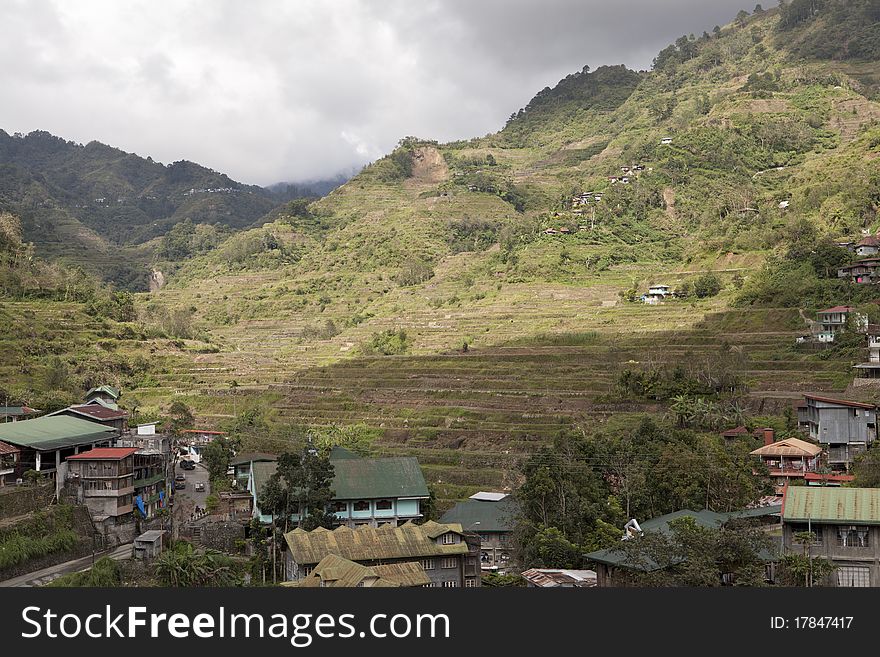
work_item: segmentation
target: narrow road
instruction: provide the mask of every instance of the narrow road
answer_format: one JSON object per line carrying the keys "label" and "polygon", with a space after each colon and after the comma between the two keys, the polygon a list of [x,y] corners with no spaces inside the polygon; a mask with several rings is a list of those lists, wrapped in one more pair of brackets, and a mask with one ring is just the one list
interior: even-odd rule
{"label": "narrow road", "polygon": [[[0,587],[27,587],[42,586],[65,574],[87,570],[92,567],[92,554],[79,559],[55,565],[1,582]],[[96,559],[106,556],[114,560],[123,560],[130,559],[132,555],[133,545],[129,543],[120,546],[108,553],[100,553],[95,556]]]}

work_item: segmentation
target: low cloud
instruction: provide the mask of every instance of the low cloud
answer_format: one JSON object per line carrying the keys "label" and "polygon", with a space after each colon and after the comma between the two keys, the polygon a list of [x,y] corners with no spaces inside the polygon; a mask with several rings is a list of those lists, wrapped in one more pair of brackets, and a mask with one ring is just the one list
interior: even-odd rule
{"label": "low cloud", "polygon": [[731,0],[633,0],[616,2],[584,0],[511,1],[507,0],[384,0],[285,1],[187,0],[165,3],[136,0],[6,0],[0,7],[0,85],[9,91],[0,105],[0,127],[11,133],[41,129],[81,142],[97,140],[165,162],[187,158],[255,184],[326,177],[376,159],[409,134],[443,141],[481,135],[500,129],[509,114],[526,104],[536,91],[587,65],[618,64],[646,70],[659,50],[682,34],[698,33],[731,20],[742,4]]}

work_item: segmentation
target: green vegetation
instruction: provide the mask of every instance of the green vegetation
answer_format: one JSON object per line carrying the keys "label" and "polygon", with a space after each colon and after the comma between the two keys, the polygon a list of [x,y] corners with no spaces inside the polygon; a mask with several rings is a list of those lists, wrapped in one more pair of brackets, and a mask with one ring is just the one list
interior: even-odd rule
{"label": "green vegetation", "polygon": [[26,562],[53,554],[72,550],[79,544],[80,538],[74,527],[73,509],[69,506],[59,505],[50,511],[38,512],[28,519],[0,530],[0,571]]}
{"label": "green vegetation", "polygon": [[62,576],[50,582],[47,586],[52,587],[102,587],[109,588],[122,586],[122,573],[119,563],[107,557],[102,557],[96,561],[93,567],[85,571],[72,573]]}

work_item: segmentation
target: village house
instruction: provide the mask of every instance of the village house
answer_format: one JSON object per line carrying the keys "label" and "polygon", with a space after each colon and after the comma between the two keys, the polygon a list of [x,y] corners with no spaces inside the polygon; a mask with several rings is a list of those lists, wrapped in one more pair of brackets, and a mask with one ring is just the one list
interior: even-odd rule
{"label": "village house", "polygon": [[856,456],[864,452],[876,439],[876,405],[853,401],[842,400],[812,395],[805,395],[805,404],[798,408],[798,419],[799,427],[808,434],[811,440],[818,443],[826,450],[827,462],[832,469],[840,469],[848,471]]}
{"label": "village house", "polygon": [[116,447],[136,448],[134,456],[134,506],[140,516],[147,519],[155,517],[160,509],[167,508],[171,477],[173,473],[173,462],[170,436],[155,433],[155,423],[139,426],[116,440]]}
{"label": "village house", "polygon": [[25,406],[0,406],[0,419],[3,422],[15,422],[19,420],[27,419],[32,415],[38,414],[42,411]]}
{"label": "village house", "polygon": [[[622,532],[622,541],[638,540],[641,535],[648,532],[661,532],[668,535],[672,530],[670,524],[683,517],[691,518],[696,525],[709,529],[719,529],[731,521],[752,518],[763,524],[777,524],[782,507],[777,504],[742,511],[722,513],[706,510],[697,512],[684,509],[643,522],[634,532],[628,531]],[[622,586],[630,586],[634,583],[631,576],[632,572],[650,572],[659,570],[659,565],[646,560],[632,561],[628,552],[621,547],[615,547],[584,554],[585,559],[596,567],[597,585],[601,587]],[[766,579],[770,581],[774,580],[776,555],[771,553],[765,553],[760,555],[766,564]],[[726,584],[734,583],[725,575],[719,583]]]}
{"label": "village house", "polygon": [[880,325],[868,325],[866,328],[866,335],[868,355],[867,361],[853,366],[856,371],[856,376],[860,378],[869,378],[873,379],[880,378]]}
{"label": "village house", "polygon": [[873,284],[880,280],[880,272],[877,271],[880,266],[880,258],[867,258],[848,265],[844,266],[838,268],[838,278],[848,278],[852,283],[863,284]]}
{"label": "village house", "polygon": [[67,457],[68,464],[67,481],[76,488],[77,503],[86,505],[90,511],[94,522],[100,524],[115,524],[129,520],[134,507],[134,456],[136,448],[111,448],[94,449]]}
{"label": "village house", "polygon": [[86,393],[85,399],[87,404],[92,403],[100,403],[109,408],[118,408],[118,401],[121,396],[121,392],[117,388],[107,385],[104,385],[92,388]]}
{"label": "village house", "polygon": [[180,432],[181,437],[179,441],[180,447],[188,453],[189,459],[196,463],[200,463],[203,449],[215,439],[226,437],[226,432],[220,431],[201,429],[185,429]]}
{"label": "village house", "polygon": [[595,587],[597,583],[597,575],[594,570],[544,569],[534,568],[521,573],[522,578],[526,581],[528,588],[580,588]]}
{"label": "village house", "polygon": [[860,257],[865,257],[876,256],[880,251],[880,236],[867,236],[857,243],[855,249],[855,254]]}
{"label": "village house", "polygon": [[834,341],[836,335],[845,330],[848,322],[851,316],[855,321],[856,329],[863,330],[867,323],[867,318],[862,315],[854,314],[854,308],[847,306],[837,306],[823,310],[817,312],[817,321],[818,329],[816,333],[816,341],[823,343],[829,343]]}
{"label": "village house", "polygon": [[48,414],[47,417],[57,416],[62,415],[72,417],[78,417],[110,427],[124,433],[128,428],[127,421],[128,417],[128,413],[118,408],[110,408],[101,403],[92,402],[87,404],[71,406]]}
{"label": "village house", "polygon": [[[351,527],[369,526],[373,527],[396,526],[422,517],[421,505],[429,499],[429,491],[417,459],[413,457],[364,458],[344,448],[334,447],[330,455],[330,461],[334,468],[332,487],[335,494],[331,504],[331,509],[340,524]],[[276,471],[276,462],[252,461],[247,489],[252,495],[254,516],[264,523],[271,523],[271,517],[260,510],[258,502],[259,496],[268,480]],[[296,513],[290,518],[294,522],[300,521],[300,515]]]}
{"label": "village house", "polygon": [[135,559],[144,560],[151,560],[160,556],[168,539],[168,532],[164,530],[149,530],[134,539],[133,544],[133,555]]}
{"label": "village house", "polygon": [[335,588],[408,587],[429,587],[432,582],[419,562],[405,562],[367,566],[362,565],[334,554],[329,554],[320,561],[307,576],[299,580],[284,582],[280,585],[287,587],[312,588],[323,587]]}
{"label": "village house", "polygon": [[287,581],[297,581],[308,577],[321,561],[329,555],[335,555],[368,567],[381,565],[418,562],[431,581],[430,586],[452,588],[480,586],[479,541],[473,534],[467,534],[459,524],[445,524],[429,521],[420,526],[410,522],[396,527],[392,526],[377,527],[363,526],[356,529],[344,526],[331,530],[319,528],[308,532],[298,528],[286,534],[285,572]]}
{"label": "village house", "polygon": [[16,483],[17,464],[19,459],[20,449],[12,445],[0,442],[0,487],[10,484]]}
{"label": "village house", "polygon": [[[791,486],[786,489],[782,515],[784,552],[803,555],[806,547],[810,556],[828,558],[836,567],[826,582],[818,583],[838,587],[880,587],[880,488],[810,487]],[[808,532],[815,536],[808,547],[798,541],[797,536]]]}
{"label": "village house", "polygon": [[642,296],[643,302],[650,305],[656,305],[661,303],[672,294],[672,290],[670,286],[666,285],[652,285],[646,294]]}
{"label": "village house", "polygon": [[117,430],[85,419],[63,416],[53,416],[12,423],[0,423],[0,441],[20,449],[14,478],[21,478],[29,470],[34,470],[56,481],[56,490],[60,490],[65,480],[67,458],[82,451],[98,447],[110,447],[118,434]]}
{"label": "village house", "polygon": [[767,468],[771,477],[774,481],[777,495],[781,495],[785,485],[791,478],[804,481],[807,473],[815,473],[819,470],[822,448],[818,445],[795,438],[789,438],[774,442],[772,431],[765,440],[765,445],[752,451],[751,455],[761,460]]}
{"label": "village house", "polygon": [[519,508],[514,498],[508,494],[502,493],[480,492],[473,495],[466,501],[460,502],[441,517],[440,522],[445,524],[456,523],[461,525],[465,531],[476,533],[480,539],[480,564],[483,571],[502,574],[506,573],[511,564],[512,548],[512,536]]}

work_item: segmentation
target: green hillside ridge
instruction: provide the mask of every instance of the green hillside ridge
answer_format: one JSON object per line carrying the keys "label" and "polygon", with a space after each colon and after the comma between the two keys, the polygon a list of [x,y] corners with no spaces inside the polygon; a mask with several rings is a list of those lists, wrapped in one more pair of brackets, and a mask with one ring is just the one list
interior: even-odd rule
{"label": "green hillside ridge", "polygon": [[[117,367],[112,377],[148,413],[159,414],[171,400],[183,400],[208,424],[226,428],[244,408],[257,408],[274,422],[320,427],[363,424],[381,433],[375,451],[417,454],[449,500],[475,487],[509,483],[511,458],[547,444],[562,427],[596,425],[615,415],[667,413],[672,397],[642,393],[620,380],[624,373],[666,381],[681,367],[691,371],[683,380],[706,380],[699,365],[718,358],[735,360],[736,394],[696,387],[690,393],[736,400],[751,415],[781,415],[806,390],[866,397],[871,390],[850,389],[852,364],[862,359],[857,346],[816,352],[794,347],[819,306],[871,300],[872,289],[838,280],[832,263],[851,257],[833,244],[878,230],[880,106],[871,99],[878,60],[868,47],[873,27],[858,27],[859,50],[819,54],[808,47],[844,25],[861,25],[870,3],[815,2],[824,9],[792,22],[787,18],[801,3],[747,17],[699,37],[683,37],[659,54],[650,73],[615,67],[584,69],[540,93],[497,134],[445,144],[407,136],[395,150],[316,203],[293,202],[272,211],[263,225],[233,233],[181,222],[152,245],[165,259],[166,286],[138,299],[138,319],[126,326],[106,320],[105,332],[132,330],[133,340],[105,337],[103,349],[115,358],[146,356],[144,372]],[[22,396],[44,389],[47,355],[28,374],[7,363],[4,371]],[[691,294],[654,307],[631,301],[659,282]],[[55,355],[73,364],[76,345],[62,343]],[[594,193],[584,206],[572,200],[585,192]]]}

